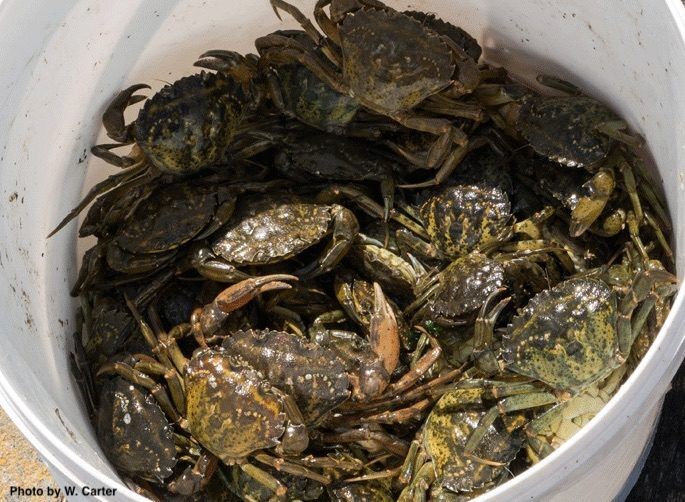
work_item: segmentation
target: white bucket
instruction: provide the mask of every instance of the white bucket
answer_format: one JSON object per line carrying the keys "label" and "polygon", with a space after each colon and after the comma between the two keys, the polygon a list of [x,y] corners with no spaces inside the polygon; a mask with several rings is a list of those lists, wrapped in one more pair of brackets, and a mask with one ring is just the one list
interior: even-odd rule
{"label": "white bucket", "polygon": [[[206,49],[221,48],[251,51],[254,37],[285,27],[274,15],[267,0],[48,0],[1,0],[0,5],[0,237],[0,305],[5,305],[0,356],[0,400],[4,408],[51,466],[61,485],[117,488],[116,500],[144,500],[125,488],[101,452],[67,366],[76,302],[67,294],[77,272],[76,228],[73,224],[48,241],[44,237],[79,199],[83,188],[104,175],[103,162],[83,162],[98,133],[102,109],[120,88],[143,81],[157,87],[192,71],[193,59]],[[392,7],[432,11],[472,33],[484,46],[486,59],[526,73],[546,72],[570,79],[620,112],[647,140],[655,160],[673,218],[679,274],[685,264],[685,172],[685,11],[679,0],[525,0],[432,0],[387,1]],[[648,441],[663,397],[684,353],[681,328],[685,318],[682,290],[664,327],[644,361],[597,418],[549,458],[478,500],[610,500],[619,495]],[[310,13],[314,0],[295,0],[305,13]]]}

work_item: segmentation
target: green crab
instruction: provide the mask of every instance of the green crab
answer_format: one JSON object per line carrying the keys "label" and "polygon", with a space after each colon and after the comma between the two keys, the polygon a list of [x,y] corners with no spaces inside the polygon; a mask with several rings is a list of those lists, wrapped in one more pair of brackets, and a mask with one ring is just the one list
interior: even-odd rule
{"label": "green crab", "polygon": [[419,257],[426,256],[433,259],[453,259],[467,254],[475,250],[484,250],[497,243],[508,240],[513,234],[513,221],[510,202],[505,192],[498,188],[475,185],[455,185],[446,187],[436,194],[428,198],[419,208],[419,216],[430,239],[428,244],[404,229],[397,232],[397,239]]}
{"label": "green crab", "polygon": [[[474,432],[467,445],[467,452],[472,455],[486,428],[501,414],[553,404],[577,395],[608,376],[611,372],[625,363],[635,336],[631,323],[640,324],[640,318],[633,318],[633,312],[651,293],[657,284],[673,284],[676,278],[664,269],[659,262],[651,261],[646,268],[640,269],[624,288],[620,302],[609,278],[603,279],[585,276],[568,279],[538,294],[513,318],[502,341],[502,369],[532,378],[545,384],[548,390],[536,386],[503,399],[483,417],[478,430]],[[646,315],[641,310],[638,315]]]}
{"label": "green crab", "polygon": [[582,94],[578,88],[567,82],[545,75],[538,77],[539,82],[571,95],[557,96],[546,96],[535,94],[517,84],[483,89],[479,97],[485,105],[498,106],[498,121],[503,121],[513,128],[512,136],[521,137],[539,154],[559,164],[573,168],[583,168],[594,175],[578,188],[578,198],[572,202],[572,215],[571,236],[578,236],[585,232],[601,214],[616,186],[615,171],[619,165],[624,177],[633,178],[632,173],[616,151],[617,141],[635,148],[641,147],[643,141],[639,136],[624,132],[629,126],[605,106],[596,100]]}
{"label": "green crab", "polygon": [[205,254],[198,261],[197,267],[199,272],[209,278],[222,280],[238,267],[250,265],[263,265],[280,262],[293,257],[329,236],[331,240],[319,258],[296,272],[302,278],[311,278],[329,271],[342,259],[352,244],[359,228],[355,214],[338,204],[329,205],[313,203],[295,196],[283,194],[257,197],[245,197],[240,202],[238,210],[231,221],[216,234],[211,245],[211,252],[201,251]]}
{"label": "green crab", "polygon": [[[53,235],[75,217],[95,198],[113,189],[133,188],[165,174],[176,176],[187,175],[226,163],[230,152],[233,158],[249,157],[262,149],[262,140],[250,139],[238,142],[239,133],[250,128],[245,126],[253,106],[252,98],[236,80],[223,74],[202,72],[167,85],[147,101],[132,124],[126,124],[123,113],[125,108],[147,98],[135,92],[150,87],[144,84],[134,85],[120,92],[103,113],[103,123],[109,137],[118,143],[93,146],[92,153],[108,162],[124,169],[92,187],[86,196],[59,224],[49,235]],[[113,154],[112,148],[134,144],[131,153],[123,157]]]}
{"label": "green crab", "polygon": [[100,405],[97,410],[96,417],[97,434],[106,456],[115,466],[128,474],[159,483],[172,476],[177,460],[173,429],[166,416],[150,393],[140,386],[130,383],[119,376],[108,381],[103,385],[99,398]]}
{"label": "green crab", "polygon": [[[238,356],[230,353],[223,347],[202,346],[194,352],[190,359],[186,359],[175,342],[175,338],[161,331],[155,332],[129,303],[146,339],[157,356],[157,360],[135,356],[132,365],[120,362],[103,365],[98,371],[98,375],[117,374],[150,391],[166,414],[180,428],[190,434],[202,447],[228,465],[237,464],[249,475],[282,496],[287,490],[280,482],[266,472],[247,462],[247,457],[253,454],[267,462],[271,457],[258,451],[275,447],[278,454],[298,454],[306,448],[308,442],[301,413],[291,397],[273,386],[259,373]],[[274,275],[243,281],[222,291],[211,304],[199,310],[194,316],[193,327],[221,324],[230,313],[246,304],[259,294],[288,288],[289,284],[283,281],[297,279],[292,276]],[[291,469],[304,476],[309,474],[316,480],[327,482],[327,478],[293,465]],[[148,375],[164,375],[171,397],[161,384],[157,383]]]}
{"label": "green crab", "polygon": [[432,492],[445,489],[449,494],[468,493],[492,487],[506,477],[506,467],[516,456],[522,445],[520,437],[511,434],[501,419],[489,424],[477,451],[478,457],[490,459],[489,463],[481,463],[470,457],[466,451],[467,443],[472,434],[479,426],[485,413],[476,409],[482,402],[481,392],[476,389],[458,388],[445,393],[433,408],[412,446],[400,472],[400,480],[408,484],[397,500],[404,501],[415,500],[430,488]]}
{"label": "green crab", "polygon": [[[272,0],[272,6],[290,13],[299,23],[316,44],[323,47],[326,59],[288,38],[266,37],[257,41],[263,47],[262,58],[300,62],[336,91],[354,98],[364,107],[374,112],[391,118],[405,127],[433,133],[444,138],[437,142],[444,151],[452,141],[464,145],[467,140],[465,133],[453,126],[449,120],[436,117],[417,116],[412,110],[430,96],[454,84],[456,61],[473,61],[461,48],[411,16],[392,10],[380,2],[367,0],[356,2],[325,1],[317,4],[314,14],[317,23],[327,38],[323,37],[303,14],[292,5],[282,0]],[[331,18],[324,11],[325,5],[330,5]]]}

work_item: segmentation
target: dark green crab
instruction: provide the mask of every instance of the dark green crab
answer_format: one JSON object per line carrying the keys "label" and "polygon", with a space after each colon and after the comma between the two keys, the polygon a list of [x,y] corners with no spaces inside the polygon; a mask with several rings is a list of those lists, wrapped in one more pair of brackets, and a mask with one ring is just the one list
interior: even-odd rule
{"label": "dark green crab", "polygon": [[[125,169],[120,173],[113,175],[94,186],[83,199],[49,235],[54,234],[80,213],[95,198],[115,188],[132,187],[145,183],[166,173],[175,176],[191,174],[226,163],[230,153],[233,158],[239,158],[243,155],[237,148],[250,155],[255,153],[254,145],[259,141],[249,139],[241,145],[237,138],[253,108],[253,99],[240,83],[228,76],[218,73],[201,72],[167,85],[147,101],[132,124],[125,124],[123,112],[129,105],[142,101],[146,97],[135,94],[138,90],[150,87],[144,84],[138,84],[120,92],[108,107],[103,115],[103,123],[109,137],[118,143],[93,146],[93,153],[108,162]],[[112,149],[130,144],[134,145],[129,155],[121,157],[112,153]]]}
{"label": "dark green crab", "polygon": [[358,231],[358,223],[354,213],[342,206],[312,203],[294,196],[284,195],[271,195],[258,197],[246,197],[240,201],[238,210],[231,221],[216,236],[211,246],[211,254],[197,267],[200,272],[215,279],[214,271],[223,274],[227,268],[277,263],[293,257],[331,235],[331,241],[318,259],[298,271],[301,278],[311,278],[331,270],[343,257],[351,245]]}

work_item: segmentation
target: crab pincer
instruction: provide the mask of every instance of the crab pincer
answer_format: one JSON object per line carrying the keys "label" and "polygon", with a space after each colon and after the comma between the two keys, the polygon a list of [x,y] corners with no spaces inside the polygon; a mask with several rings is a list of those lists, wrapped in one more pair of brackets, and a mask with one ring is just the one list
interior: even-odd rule
{"label": "crab pincer", "polygon": [[248,278],[225,289],[209,304],[196,310],[193,314],[191,322],[194,332],[202,337],[212,334],[221,328],[224,320],[234,311],[246,305],[258,295],[270,291],[277,291],[291,288],[290,284],[284,281],[298,281],[297,277],[284,274],[274,274],[260,277]]}

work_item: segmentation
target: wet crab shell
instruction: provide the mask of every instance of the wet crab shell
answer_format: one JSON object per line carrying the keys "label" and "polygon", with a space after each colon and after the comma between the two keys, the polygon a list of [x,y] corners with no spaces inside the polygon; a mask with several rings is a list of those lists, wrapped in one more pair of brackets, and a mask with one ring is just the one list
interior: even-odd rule
{"label": "wet crab shell", "polygon": [[105,382],[100,395],[100,406],[97,413],[97,432],[100,443],[108,459],[124,472],[157,482],[161,482],[172,474],[176,462],[173,430],[166,417],[154,398],[142,388],[118,377]]}
{"label": "wet crab shell", "polygon": [[331,206],[301,202],[287,197],[266,199],[250,197],[241,200],[241,208],[228,226],[215,241],[212,246],[212,251],[234,265],[249,264],[258,265],[275,263],[293,257],[323,239],[329,232],[329,228],[333,218]]}
{"label": "wet crab shell", "polygon": [[323,134],[300,138],[296,143],[285,146],[279,150],[274,159],[275,167],[286,176],[296,181],[307,183],[314,179],[346,181],[362,181],[371,180],[380,181],[387,177],[391,177],[393,163],[372,150],[373,144],[361,140]]}
{"label": "wet crab shell", "polygon": [[423,432],[423,444],[434,465],[437,478],[435,482],[454,492],[471,491],[484,487],[503,473],[507,464],[514,460],[521,446],[521,441],[507,432],[500,419],[496,420],[487,430],[482,441],[474,453],[478,457],[504,464],[500,466],[493,466],[470,459],[463,454],[464,446],[486,412],[484,411],[464,410],[465,405],[479,392],[472,389],[457,389],[444,395],[435,406],[426,421]]}
{"label": "wet crab shell", "polygon": [[126,341],[133,331],[134,320],[127,309],[113,300],[105,297],[93,307],[91,324],[88,328],[89,335],[85,348],[89,361],[102,363],[107,358],[119,352],[124,346]]}
{"label": "wet crab shell", "polygon": [[536,295],[514,318],[503,339],[503,356],[510,370],[542,381],[558,390],[567,390],[574,394],[606,376],[624,361],[620,355],[616,328],[617,308],[616,295],[604,281],[586,278],[578,278],[565,281]]}
{"label": "wet crab shell", "polygon": [[404,14],[419,21],[430,29],[441,35],[448,37],[455,42],[457,46],[461,48],[476,62],[479,60],[482,53],[482,49],[475,38],[474,38],[463,29],[445,21],[439,18],[434,14],[430,14],[418,11],[403,11]]}
{"label": "wet crab shell", "polygon": [[164,252],[174,249],[191,240],[207,226],[214,215],[220,201],[216,190],[185,183],[161,186],[139,205],[127,222],[122,225],[115,238],[115,242],[121,249],[135,254]]}
{"label": "wet crab shell", "polygon": [[438,194],[428,199],[420,208],[420,215],[426,229],[436,247],[446,256],[453,258],[464,255],[484,245],[497,241],[511,225],[510,203],[505,193],[498,188],[472,185],[455,185],[446,188]]}
{"label": "wet crab shell", "polygon": [[187,365],[184,379],[186,391],[186,416],[189,431],[198,442],[226,463],[230,464],[256,450],[276,446],[285,430],[285,417],[281,400],[272,390],[271,385],[255,370],[232,359],[224,349],[207,349],[197,350]]}
{"label": "wet crab shell", "polygon": [[222,163],[238,127],[249,110],[250,99],[240,84],[230,77],[219,73],[202,72],[182,79],[164,87],[144,104],[135,123],[134,134],[137,143],[154,165],[162,171],[177,174],[188,174]]}
{"label": "wet crab shell", "polygon": [[332,350],[307,342],[295,335],[284,332],[268,330],[250,330],[235,332],[225,339],[222,345],[231,356],[236,356],[265,375],[271,384],[292,396],[295,400],[308,423],[314,421],[349,398],[350,394],[350,383],[346,375],[346,369],[339,357]]}
{"label": "wet crab shell", "polygon": [[592,98],[579,96],[547,97],[539,96],[525,101],[520,110],[517,125],[521,134],[530,144],[536,152],[569,167],[584,167],[589,170],[597,166],[608,154],[614,142],[611,138],[596,131],[596,126],[605,122],[615,121],[619,118],[602,104]]}
{"label": "wet crab shell", "polygon": [[339,28],[343,58],[343,77],[350,87],[350,94],[363,102],[373,103],[375,109],[391,113],[410,110],[429,96],[449,86],[455,69],[451,51],[436,33],[415,20],[397,11],[385,10],[362,9],[353,13],[347,14]]}
{"label": "wet crab shell", "polygon": [[484,304],[488,297],[503,286],[504,278],[504,270],[502,265],[482,254],[477,252],[473,252],[452,262],[439,276],[439,287],[431,304],[431,311],[435,314],[448,317],[456,317],[473,312]]}

